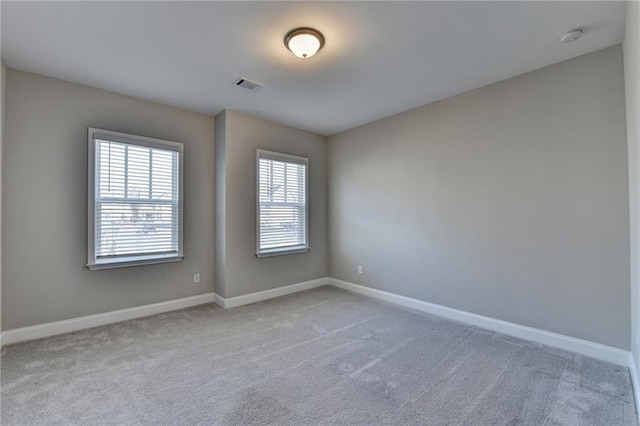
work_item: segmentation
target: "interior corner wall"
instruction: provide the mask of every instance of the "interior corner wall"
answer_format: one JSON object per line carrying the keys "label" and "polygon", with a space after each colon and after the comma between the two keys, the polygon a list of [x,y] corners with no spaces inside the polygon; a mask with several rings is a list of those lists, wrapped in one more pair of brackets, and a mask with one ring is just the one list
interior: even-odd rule
{"label": "interior corner wall", "polygon": [[0,61],[0,91],[1,89],[0,98],[0,332],[2,329],[2,237],[1,239],[2,231],[2,190],[3,184],[2,179],[3,171],[2,167],[3,161],[4,131],[5,127],[4,120],[5,115],[6,83],[7,69],[4,63]]}
{"label": "interior corner wall", "polygon": [[[629,289],[629,215],[622,48],[618,45],[538,70],[332,136],[328,141],[329,233],[329,276],[334,278],[486,316],[629,350],[630,316]],[[357,265],[363,265],[363,274],[357,274]]]}
{"label": "interior corner wall", "polygon": [[215,225],[215,261],[214,265],[215,275],[214,281],[216,294],[226,297],[226,233],[226,198],[227,194],[226,187],[226,118],[227,112],[224,111],[215,117],[215,146],[214,150],[215,162],[215,183],[214,187],[215,195],[215,215],[214,219]]}
{"label": "interior corner wall", "polygon": [[[8,69],[3,166],[2,265],[2,327],[7,330],[213,292],[214,220],[214,121],[213,117],[161,105],[39,75]],[[181,262],[95,271],[89,271],[85,266],[87,258],[87,131],[89,126],[145,136],[184,142],[184,245],[185,259]],[[200,273],[201,283],[193,284],[193,273]]]}
{"label": "interior corner wall", "polygon": [[[629,176],[630,220],[631,296],[631,347],[637,373],[640,372],[640,3],[636,1],[627,2],[625,35],[624,44],[624,65],[627,133]],[[640,395],[640,390],[635,391]]]}
{"label": "interior corner wall", "polygon": [[[229,298],[271,289],[282,286],[326,277],[327,269],[326,259],[327,255],[326,236],[327,229],[326,208],[326,141],[324,137],[312,133],[267,121],[231,110],[226,110],[224,115],[217,116],[218,120],[225,119],[224,147],[217,147],[216,151],[224,150],[224,211],[216,213],[225,217],[225,230],[217,229],[218,234],[224,232],[224,253],[216,253],[216,259],[224,259],[224,292],[223,297]],[[263,149],[309,158],[309,241],[311,248],[310,252],[288,255],[259,258],[255,257],[256,245],[256,149]],[[218,174],[217,190],[222,185]],[[218,193],[218,203],[222,195]],[[216,209],[223,208],[219,203]],[[222,143],[220,138],[215,144]]]}

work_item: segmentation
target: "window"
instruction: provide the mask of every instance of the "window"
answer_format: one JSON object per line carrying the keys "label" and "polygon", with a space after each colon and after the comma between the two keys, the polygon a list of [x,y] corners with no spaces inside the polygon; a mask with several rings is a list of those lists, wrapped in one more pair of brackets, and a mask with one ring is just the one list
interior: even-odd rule
{"label": "window", "polygon": [[183,259],[182,240],[182,185],[183,145],[179,143],[90,128],[88,134],[88,268],[92,270],[179,261]]}
{"label": "window", "polygon": [[306,158],[260,150],[257,150],[257,174],[258,178],[257,205],[257,245],[256,256],[261,257],[305,252],[309,250],[308,237],[308,195],[307,191],[308,181],[308,162]]}

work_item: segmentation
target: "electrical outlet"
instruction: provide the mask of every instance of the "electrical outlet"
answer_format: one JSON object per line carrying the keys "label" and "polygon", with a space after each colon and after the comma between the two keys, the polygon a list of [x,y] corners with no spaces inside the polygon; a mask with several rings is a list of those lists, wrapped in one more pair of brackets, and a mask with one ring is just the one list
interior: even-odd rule
{"label": "electrical outlet", "polygon": [[362,265],[358,265],[357,270],[358,274],[363,274],[363,267]]}
{"label": "electrical outlet", "polygon": [[198,273],[194,274],[193,279],[193,283],[199,283],[200,281],[200,275],[201,274]]}

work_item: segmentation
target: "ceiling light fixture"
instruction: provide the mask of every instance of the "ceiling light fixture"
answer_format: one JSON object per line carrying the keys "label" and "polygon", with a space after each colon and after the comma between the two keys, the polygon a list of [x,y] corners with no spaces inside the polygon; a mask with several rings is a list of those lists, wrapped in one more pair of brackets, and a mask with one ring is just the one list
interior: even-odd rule
{"label": "ceiling light fixture", "polygon": [[581,38],[583,34],[583,30],[581,29],[574,29],[568,31],[564,33],[560,36],[560,41],[563,43],[569,43],[577,40]]}
{"label": "ceiling light fixture", "polygon": [[320,32],[312,28],[306,27],[300,27],[292,30],[287,33],[284,39],[285,46],[296,56],[303,59],[307,59],[311,57],[323,47],[325,43],[325,38]]}

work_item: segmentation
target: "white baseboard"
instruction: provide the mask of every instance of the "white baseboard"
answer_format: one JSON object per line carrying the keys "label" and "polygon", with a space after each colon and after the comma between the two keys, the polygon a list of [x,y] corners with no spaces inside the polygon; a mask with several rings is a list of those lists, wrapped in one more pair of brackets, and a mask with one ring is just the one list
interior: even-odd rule
{"label": "white baseboard", "polygon": [[640,378],[638,375],[638,371],[636,367],[635,360],[633,353],[630,353],[628,359],[628,365],[631,377],[632,384],[635,401],[636,407],[636,415],[637,413],[639,424],[640,422]]}
{"label": "white baseboard", "polygon": [[318,279],[284,286],[273,289],[226,299],[215,293],[210,293],[179,299],[104,313],[26,327],[5,331],[0,334],[0,345],[5,345],[57,335],[143,317],[208,303],[214,303],[226,309],[236,307],[322,286],[327,284],[327,278]]}
{"label": "white baseboard", "polygon": [[3,345],[15,343],[47,337],[81,330],[157,314],[214,302],[214,293],[207,293],[205,294],[125,309],[98,314],[81,317],[9,330],[2,332],[1,337],[1,341]]}
{"label": "white baseboard", "polygon": [[[0,341],[3,345],[52,336],[143,317],[213,302],[226,309],[237,307],[327,285],[332,285],[339,288],[414,309],[538,343],[547,345],[616,364],[629,367],[635,390],[640,390],[640,379],[630,352],[625,350],[563,335],[475,314],[372,288],[331,278],[322,278],[226,299],[215,293],[210,293],[137,307],[5,331],[0,336]],[[640,392],[636,392],[636,399],[640,408]]]}
{"label": "white baseboard", "polygon": [[284,286],[268,290],[248,294],[230,298],[224,298],[216,293],[214,297],[216,304],[225,309],[237,307],[294,293],[320,287],[328,284],[328,278],[322,278]]}
{"label": "white baseboard", "polygon": [[626,367],[629,363],[630,352],[625,350],[555,333],[492,318],[408,297],[395,294],[340,280],[329,278],[329,284],[346,290],[421,311],[516,337],[576,353]]}
{"label": "white baseboard", "polygon": [[214,293],[214,303],[220,307],[223,308],[225,308],[225,303],[226,299],[216,293]]}

